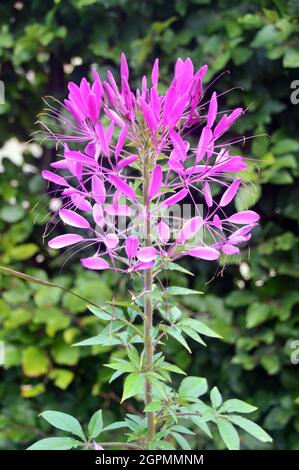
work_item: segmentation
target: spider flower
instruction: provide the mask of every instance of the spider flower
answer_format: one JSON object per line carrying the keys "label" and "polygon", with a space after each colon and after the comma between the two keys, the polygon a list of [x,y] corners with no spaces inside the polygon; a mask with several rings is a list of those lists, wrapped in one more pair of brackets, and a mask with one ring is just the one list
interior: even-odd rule
{"label": "spider flower", "polygon": [[[52,238],[49,242],[50,248],[76,247],[76,252],[87,252],[80,260],[85,268],[95,270],[113,269],[131,273],[148,269],[159,263],[167,263],[186,255],[204,260],[217,260],[222,253],[227,256],[239,253],[239,246],[250,239],[252,230],[259,220],[258,214],[250,210],[233,213],[232,204],[242,183],[241,174],[248,166],[241,155],[231,155],[229,145],[221,143],[221,139],[243,112],[238,108],[220,116],[217,93],[213,93],[210,99],[205,101],[202,82],[207,70],[205,65],[196,71],[190,58],[177,60],[173,78],[164,95],[159,92],[159,62],[155,60],[150,79],[142,78],[141,89],[131,90],[129,82],[129,68],[124,54],[121,55],[120,85],[109,70],[106,80],[102,80],[94,69],[92,84],[83,78],[79,86],[73,83],[68,85],[69,93],[62,109],[50,108],[49,113],[52,120],[52,129],[46,128],[49,135],[57,140],[63,150],[61,158],[51,164],[52,169],[43,171],[43,175],[61,200],[61,209],[52,218],[57,221],[57,215],[63,224],[72,227],[71,232]],[[198,138],[190,137],[191,132]]]}

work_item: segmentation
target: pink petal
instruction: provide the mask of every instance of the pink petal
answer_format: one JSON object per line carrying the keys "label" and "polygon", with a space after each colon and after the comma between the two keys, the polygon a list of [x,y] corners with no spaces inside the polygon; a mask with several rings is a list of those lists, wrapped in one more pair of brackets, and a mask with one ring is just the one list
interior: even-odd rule
{"label": "pink petal", "polygon": [[151,76],[152,85],[155,87],[157,86],[159,77],[159,60],[157,57],[154,62],[154,63]]}
{"label": "pink petal", "polygon": [[65,209],[63,209],[59,211],[59,215],[62,221],[71,226],[79,228],[90,228],[90,225],[88,221],[83,217],[75,212],[71,210]]}
{"label": "pink petal", "polygon": [[216,213],[213,218],[212,223],[215,227],[221,230],[222,228],[222,223],[220,218]]}
{"label": "pink petal", "polygon": [[163,243],[167,243],[170,237],[170,231],[169,227],[164,221],[160,221],[157,227],[158,234],[160,239]]}
{"label": "pink petal", "polygon": [[111,120],[115,122],[115,124],[122,128],[126,125],[122,118],[114,111],[110,109],[105,108],[104,112]]}
{"label": "pink petal", "polygon": [[104,450],[104,449],[99,443],[98,445],[95,441],[93,442],[94,450]]}
{"label": "pink petal", "polygon": [[240,252],[239,248],[236,247],[232,245],[227,243],[228,244],[223,245],[222,250],[224,254],[230,255],[239,254]]}
{"label": "pink petal", "polygon": [[113,121],[112,121],[109,126],[105,134],[106,141],[108,146],[110,145],[111,140],[113,136],[114,130],[115,125]]}
{"label": "pink petal", "polygon": [[116,234],[110,233],[111,234],[107,234],[104,240],[104,242],[106,246],[108,249],[112,249],[116,247],[119,243],[119,240]]}
{"label": "pink petal", "polygon": [[175,103],[172,109],[169,113],[167,118],[168,124],[170,127],[174,127],[177,123],[178,121],[181,117],[183,113],[186,108],[188,101],[188,95],[186,92],[186,94],[179,98]]}
{"label": "pink petal", "polygon": [[208,112],[208,116],[207,127],[211,128],[213,125],[215,121],[217,114],[217,97],[216,92],[214,92],[211,99]]}
{"label": "pink petal", "polygon": [[161,105],[161,101],[160,99],[156,88],[152,87],[150,91],[150,104],[152,109],[153,109],[156,119],[158,119],[158,121],[160,117]]}
{"label": "pink petal", "polygon": [[101,270],[108,269],[110,266],[108,262],[105,259],[95,256],[91,257],[85,258],[80,259],[80,261],[85,268],[93,270]]}
{"label": "pink petal", "polygon": [[203,191],[205,200],[208,207],[212,207],[213,203],[213,199],[211,193],[210,187],[208,183],[206,182],[205,182]]}
{"label": "pink petal", "polygon": [[212,139],[212,134],[211,130],[207,127],[204,127],[201,134],[198,145],[196,155],[196,163],[202,160],[208,149],[209,144]]}
{"label": "pink petal", "polygon": [[137,154],[133,154],[128,157],[119,161],[117,165],[118,169],[122,169],[129,165],[133,163],[138,159],[138,155]]}
{"label": "pink petal", "polygon": [[79,151],[72,151],[68,150],[66,151],[65,151],[64,155],[67,160],[71,160],[75,162],[84,164],[92,166],[96,166],[97,164],[94,159],[89,157],[85,155]]}
{"label": "pink petal", "polygon": [[177,241],[181,243],[188,239],[189,239],[194,236],[203,225],[203,218],[200,216],[196,216],[187,221],[182,228],[179,233],[177,239]]}
{"label": "pink petal", "polygon": [[233,156],[226,159],[228,160],[221,162],[223,163],[216,163],[213,169],[212,173],[219,173],[220,171],[225,172],[235,172],[242,171],[246,169],[247,169],[247,164],[242,160],[244,159],[240,156]]}
{"label": "pink petal", "polygon": [[125,182],[120,178],[116,176],[110,174],[109,179],[114,186],[118,189],[120,193],[126,196],[133,201],[135,201],[136,197],[135,191]]}
{"label": "pink petal", "polygon": [[117,216],[128,216],[132,215],[132,208],[126,205],[120,204],[116,203],[112,205],[110,204],[106,204],[105,207],[105,211],[108,215]]}
{"label": "pink petal", "polygon": [[236,224],[242,224],[240,225],[247,224],[252,224],[258,221],[260,217],[259,216],[256,212],[249,210],[248,211],[244,211],[237,213],[233,214],[232,216],[228,218],[228,222],[229,221]]}
{"label": "pink petal", "polygon": [[125,126],[121,131],[119,137],[116,147],[115,153],[114,155],[116,160],[117,160],[122,150],[127,136],[128,130],[128,126]]}
{"label": "pink petal", "polygon": [[138,271],[151,269],[154,265],[154,261],[150,261],[152,262],[139,262],[136,267]]}
{"label": "pink petal", "polygon": [[168,165],[170,169],[179,174],[183,174],[185,173],[185,169],[182,163],[174,158],[170,158],[168,161]]}
{"label": "pink petal", "polygon": [[182,189],[177,193],[163,201],[163,202],[161,205],[162,208],[171,206],[182,200],[187,196],[188,192],[188,190],[186,189]]}
{"label": "pink petal", "polygon": [[194,257],[206,260],[215,260],[219,258],[220,257],[220,253],[215,249],[210,247],[201,247],[190,250],[185,254],[187,254],[193,257]]}
{"label": "pink petal", "polygon": [[170,138],[173,146],[175,150],[175,154],[178,159],[184,161],[186,157],[186,144],[178,133],[173,130],[171,130],[170,134]]}
{"label": "pink petal", "polygon": [[50,166],[55,169],[67,169],[69,168],[67,160],[63,159],[64,160],[61,160],[51,163]]}
{"label": "pink petal", "polygon": [[102,204],[105,202],[106,198],[106,191],[105,186],[103,182],[100,178],[95,175],[92,178],[92,182],[91,186],[92,190],[92,196],[97,203]]}
{"label": "pink petal", "polygon": [[97,225],[102,226],[104,222],[104,219],[102,207],[100,204],[94,204],[93,209],[93,216],[94,220]]}
{"label": "pink petal", "polygon": [[237,179],[228,187],[221,198],[219,205],[220,207],[224,207],[230,203],[234,198],[237,192],[240,185],[241,181],[240,179]]}
{"label": "pink petal", "polygon": [[146,247],[139,249],[138,254],[137,252],[137,257],[140,261],[145,262],[150,262],[156,259],[158,255],[156,248],[149,246],[151,247]]}
{"label": "pink petal", "polygon": [[42,171],[42,177],[48,181],[65,187],[69,187],[69,185],[64,179],[64,178],[51,172],[47,170],[43,170],[45,171]]}
{"label": "pink petal", "polygon": [[176,98],[176,91],[174,86],[171,86],[166,93],[164,101],[163,118],[163,124],[167,124],[168,120],[168,116],[175,102]]}
{"label": "pink petal", "polygon": [[92,121],[96,122],[97,119],[99,114],[99,104],[96,97],[94,93],[90,93],[86,101],[86,106],[89,117],[93,120]]}
{"label": "pink petal", "polygon": [[125,250],[128,257],[130,259],[136,256],[138,251],[139,243],[138,238],[135,236],[130,236],[132,237],[128,237],[125,244]]}
{"label": "pink petal", "polygon": [[121,58],[121,77],[124,77],[127,81],[129,77],[129,70],[125,54],[122,51]]}
{"label": "pink petal", "polygon": [[140,106],[146,122],[149,128],[152,132],[155,131],[156,128],[158,123],[154,113],[152,109],[150,107],[144,100],[143,98],[139,98],[138,101],[138,103]]}
{"label": "pink petal", "polygon": [[76,208],[83,211],[90,212],[92,211],[92,206],[82,195],[75,193],[71,195],[71,198],[72,202]]}
{"label": "pink petal", "polygon": [[100,122],[97,122],[95,126],[95,130],[104,154],[108,157],[110,153],[109,148],[107,144],[103,126],[102,125]]}
{"label": "pink petal", "polygon": [[71,245],[75,244],[83,240],[84,240],[82,236],[75,234],[64,234],[66,235],[61,235],[54,238],[48,242],[48,246],[51,248],[57,249],[65,247]]}
{"label": "pink petal", "polygon": [[162,185],[163,173],[162,169],[160,165],[156,165],[154,169],[153,170],[148,193],[148,199],[150,200],[156,196],[159,192],[161,185]]}

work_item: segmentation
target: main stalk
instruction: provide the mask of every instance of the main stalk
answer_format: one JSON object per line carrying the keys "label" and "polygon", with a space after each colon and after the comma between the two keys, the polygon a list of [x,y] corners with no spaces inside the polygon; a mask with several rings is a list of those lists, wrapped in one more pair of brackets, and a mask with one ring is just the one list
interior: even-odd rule
{"label": "main stalk", "polygon": [[[152,383],[149,374],[153,369],[153,342],[152,337],[153,315],[152,292],[152,284],[153,278],[152,269],[147,269],[144,273],[144,286],[145,290],[144,303],[144,333],[145,339],[144,350],[145,380],[145,402],[147,406],[152,400]],[[145,230],[145,246],[151,246],[151,223],[147,208],[148,195],[150,179],[150,160],[148,155],[144,160],[143,174],[144,178],[143,192],[144,206],[146,212],[144,232]],[[147,434],[148,442],[153,439],[155,431],[154,414],[151,412],[147,412],[148,436]]]}

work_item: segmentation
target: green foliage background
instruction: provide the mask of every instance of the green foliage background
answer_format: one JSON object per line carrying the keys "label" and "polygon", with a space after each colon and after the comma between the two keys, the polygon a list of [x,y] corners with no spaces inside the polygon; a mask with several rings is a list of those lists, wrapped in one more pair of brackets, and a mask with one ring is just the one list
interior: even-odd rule
{"label": "green foliage background", "polygon": [[[210,387],[217,384],[225,397],[236,396],[258,406],[255,419],[274,437],[273,449],[299,449],[299,389],[298,366],[291,364],[289,341],[298,339],[299,269],[299,188],[299,144],[298,135],[299,105],[290,103],[291,82],[299,78],[299,6],[297,1],[161,0],[29,0],[25,1],[2,1],[0,7],[0,78],[5,84],[6,101],[0,108],[0,143],[2,147],[11,137],[25,143],[34,128],[37,113],[42,109],[42,96],[65,97],[67,80],[79,81],[95,62],[103,74],[108,67],[117,72],[120,52],[125,51],[132,69],[133,81],[149,70],[155,55],[160,57],[162,81],[167,82],[177,56],[191,57],[197,66],[208,63],[210,81],[229,69],[214,85],[220,93],[232,88],[231,92],[222,96],[222,109],[242,104],[247,110],[246,116],[234,127],[235,135],[260,136],[243,142],[241,151],[250,157],[247,190],[243,190],[237,201],[238,209],[255,206],[262,220],[248,251],[227,261],[224,276],[208,264],[184,261],[184,265],[196,274],[194,279],[175,273],[175,284],[205,290],[205,295],[179,299],[183,306],[197,313],[224,337],[224,341],[210,340],[206,350],[194,342],[192,360],[177,343],[169,342],[168,353],[177,364],[191,374],[207,376]],[[74,342],[99,332],[98,320],[87,313],[84,303],[66,294],[1,275],[0,336],[6,347],[6,364],[0,371],[0,448],[22,449],[37,439],[53,432],[37,416],[43,409],[55,409],[71,413],[85,423],[96,409],[104,408],[107,422],[138,408],[138,402],[118,406],[121,394],[120,381],[111,387],[108,383],[111,372],[103,366],[111,354],[120,354],[113,349],[96,347],[78,349],[69,346]],[[17,165],[8,160],[15,157],[15,150],[1,150],[3,171],[0,175],[0,197],[1,263],[67,287],[98,303],[111,299],[114,294],[127,296],[126,281],[110,273],[99,274],[83,271],[76,262],[69,261],[61,272],[61,258],[42,243],[43,228],[47,217],[47,199],[44,185],[39,175],[41,168],[47,167],[55,152],[53,148],[45,148],[41,158],[34,157],[31,148],[22,149],[23,163]],[[212,443],[199,434],[192,441],[193,448],[211,448]],[[260,448],[256,440],[243,437],[242,447]],[[221,443],[216,438],[216,447],[221,448]]]}

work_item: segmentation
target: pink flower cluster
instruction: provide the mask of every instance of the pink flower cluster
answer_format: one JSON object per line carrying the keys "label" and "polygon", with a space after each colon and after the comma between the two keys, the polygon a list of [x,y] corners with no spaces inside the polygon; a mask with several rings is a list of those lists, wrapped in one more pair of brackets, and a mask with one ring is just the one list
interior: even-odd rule
{"label": "pink flower cluster", "polygon": [[[159,75],[158,58],[154,63],[150,83],[143,76],[141,89],[132,92],[129,82],[129,71],[126,59],[122,53],[120,72],[121,84],[119,88],[112,73],[108,71],[106,82],[93,70],[93,84],[83,78],[79,86],[69,82],[69,93],[62,110],[50,109],[53,126],[49,134],[63,145],[63,157],[50,165],[55,171],[43,171],[43,177],[55,187],[61,199],[60,219],[69,226],[81,229],[80,233],[68,233],[49,240],[49,247],[57,249],[75,245],[78,251],[91,247],[91,256],[81,258],[84,268],[98,270],[111,268],[125,272],[139,271],[151,267],[158,262],[172,261],[184,255],[214,261],[223,253],[227,255],[239,254],[239,245],[248,241],[259,218],[258,214],[250,210],[226,214],[226,208],[234,199],[241,184],[239,173],[247,167],[242,156],[230,156],[229,144],[222,145],[220,139],[242,113],[242,109],[238,108],[227,114],[219,114],[216,93],[205,103],[202,82],[207,70],[207,65],[195,71],[190,58],[177,60],[174,76],[165,94],[160,94],[158,87]],[[145,227],[150,220],[151,243],[145,243]],[[188,216],[179,211],[185,206],[189,209]],[[145,173],[150,180],[145,191]],[[195,144],[194,134],[199,135]]]}

